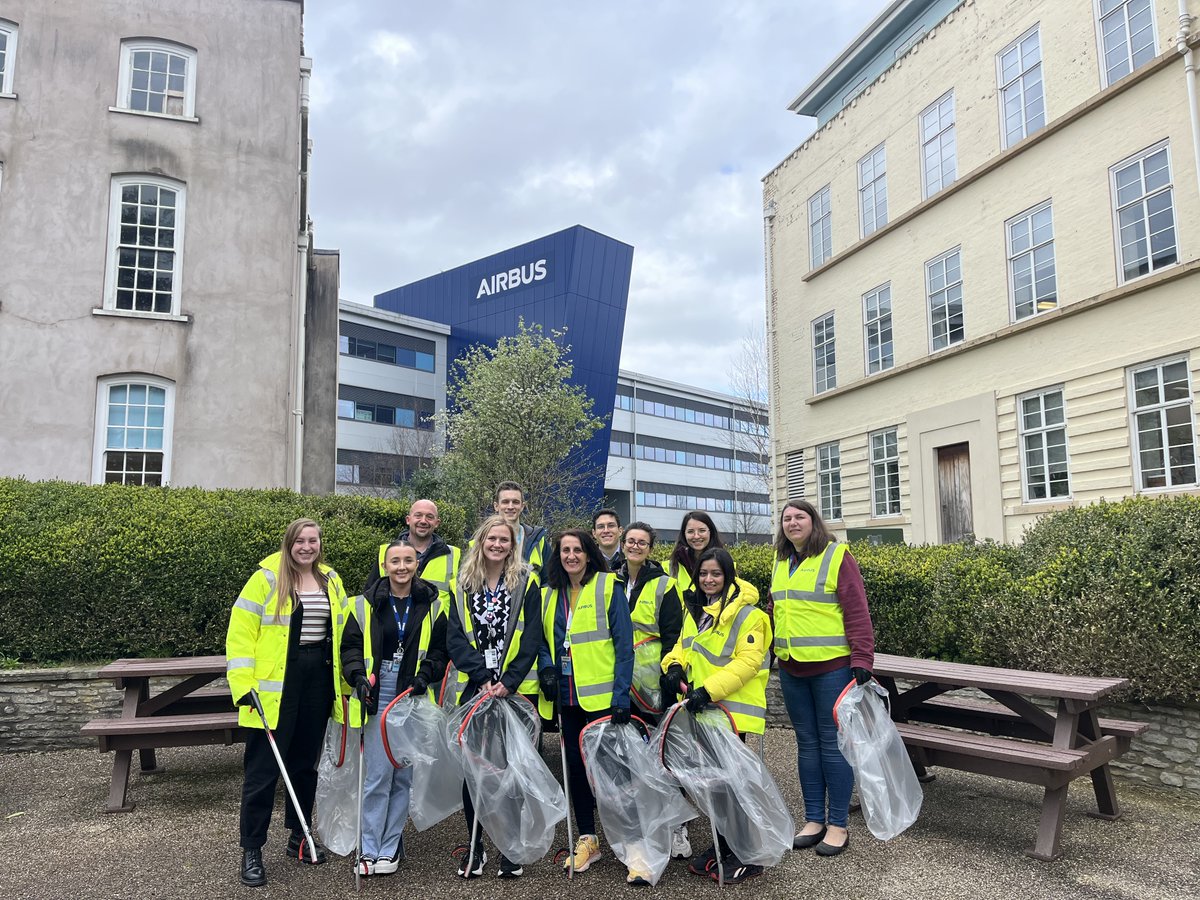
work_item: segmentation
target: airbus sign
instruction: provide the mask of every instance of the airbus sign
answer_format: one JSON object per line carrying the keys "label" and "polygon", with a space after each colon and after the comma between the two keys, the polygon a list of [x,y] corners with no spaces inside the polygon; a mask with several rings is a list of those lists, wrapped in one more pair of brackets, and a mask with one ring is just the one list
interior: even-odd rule
{"label": "airbus sign", "polygon": [[547,276],[547,260],[543,258],[529,264],[520,266],[482,278],[476,296],[477,300],[485,296],[492,296],[505,291],[544,280]]}

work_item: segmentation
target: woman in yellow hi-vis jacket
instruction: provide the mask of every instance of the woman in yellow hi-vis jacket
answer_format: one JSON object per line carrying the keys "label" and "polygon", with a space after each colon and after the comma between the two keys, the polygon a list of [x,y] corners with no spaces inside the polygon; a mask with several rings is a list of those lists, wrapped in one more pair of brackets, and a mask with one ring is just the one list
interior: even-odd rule
{"label": "woman in yellow hi-vis jacket", "polygon": [[[267,881],[261,850],[267,839],[279,770],[260,720],[250,703],[250,690],[256,690],[305,817],[311,820],[317,779],[316,765],[330,712],[340,719],[341,703],[334,703],[335,696],[349,694],[349,686],[341,679],[339,649],[346,597],[339,575],[323,562],[320,527],[309,519],[298,519],[288,526],[279,552],[265,558],[244,586],[231,611],[226,642],[227,678],[234,700],[240,707],[239,724],[250,729],[244,757],[245,774],[240,813],[241,881],[255,887]],[[312,863],[295,810],[287,804],[284,824],[290,829],[287,854],[305,863]],[[316,863],[325,862],[324,850],[317,847]]]}
{"label": "woman in yellow hi-vis jacket", "polygon": [[[733,559],[725,548],[711,547],[699,555],[696,582],[706,602],[699,622],[686,615],[679,643],[661,662],[669,683],[683,688],[691,684],[685,699],[689,710],[696,713],[710,702],[720,702],[732,716],[740,734],[764,734],[766,703],[765,689],[769,673],[768,649],[773,636],[768,616],[757,608],[758,592],[751,584],[735,577]],[[721,853],[726,883],[737,883],[762,874],[762,866],[744,864],[736,859],[719,833],[718,844],[692,859],[687,869],[697,875],[710,875],[716,865],[717,853]],[[664,703],[673,702],[675,697],[664,697]]]}

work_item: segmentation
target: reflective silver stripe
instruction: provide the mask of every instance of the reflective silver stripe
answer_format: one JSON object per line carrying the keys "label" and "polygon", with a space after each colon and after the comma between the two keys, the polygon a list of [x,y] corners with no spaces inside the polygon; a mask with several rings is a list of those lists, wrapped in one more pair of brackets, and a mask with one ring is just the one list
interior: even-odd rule
{"label": "reflective silver stripe", "polygon": [[365,632],[367,625],[366,601],[365,596],[360,594],[354,598],[355,608],[355,615],[361,631]]}
{"label": "reflective silver stripe", "polygon": [[736,701],[724,700],[718,702],[725,707],[732,713],[737,714],[761,720],[765,720],[765,706],[760,706]]}
{"label": "reflective silver stripe", "polygon": [[283,689],[283,681],[259,680],[257,689],[259,693],[280,693]]}
{"label": "reflective silver stripe", "polygon": [[658,577],[655,592],[654,619],[658,623],[662,602],[668,582],[667,577]]}
{"label": "reflective silver stripe", "polygon": [[271,626],[286,627],[290,626],[291,613],[279,615],[277,622],[274,616],[268,617],[264,617],[262,621],[262,626]]}
{"label": "reflective silver stripe", "polygon": [[244,597],[239,597],[232,606],[236,609],[242,609],[250,612],[260,617],[263,615],[264,605]]}
{"label": "reflective silver stripe", "polygon": [[722,649],[719,654],[708,649],[701,642],[694,642],[692,648],[715,666],[722,667],[730,663],[736,650],[741,628],[756,607],[748,606],[742,606],[731,622],[728,636]]}
{"label": "reflective silver stripe", "polygon": [[694,640],[694,636],[687,636],[682,639],[682,645],[685,650],[691,648],[693,644]]}
{"label": "reflective silver stripe", "polygon": [[[843,635],[794,637],[787,638],[783,646],[796,647],[848,647],[847,637]],[[776,645],[780,645],[780,641],[776,641]]]}
{"label": "reflective silver stripe", "polygon": [[588,697],[601,696],[607,694],[611,694],[613,690],[613,681],[609,681],[585,686],[577,686],[576,692],[579,697]]}
{"label": "reflective silver stripe", "polygon": [[253,668],[256,661],[254,657],[239,657],[237,658],[231,658],[227,659],[226,667],[227,673],[240,668]]}
{"label": "reflective silver stripe", "polygon": [[262,571],[268,583],[269,587],[272,591],[276,589],[277,583],[275,573],[269,569],[263,568]]}
{"label": "reflective silver stripe", "polygon": [[660,636],[660,630],[656,624],[635,623],[633,625],[634,630],[638,632],[658,637]]}
{"label": "reflective silver stripe", "polygon": [[[832,560],[839,546],[838,542],[830,542],[823,551],[813,588],[810,592],[794,589],[776,590],[771,591],[772,600],[796,600],[814,602],[834,603],[838,602],[835,593],[826,592]],[[781,560],[776,565],[784,567],[788,565],[786,561]]]}
{"label": "reflective silver stripe", "polygon": [[717,667],[722,667],[726,665],[731,661],[730,657],[717,654],[711,651],[698,642],[694,642],[691,647],[692,651],[702,656],[712,664]]}
{"label": "reflective silver stripe", "polygon": [[417,658],[418,662],[423,661],[427,655],[427,651],[424,649],[418,649]]}
{"label": "reflective silver stripe", "polygon": [[772,597],[776,602],[793,600],[826,603],[838,603],[837,593],[828,593],[822,588],[815,591],[805,591],[790,589],[772,592]]}
{"label": "reflective silver stripe", "polygon": [[611,573],[598,573],[595,578],[594,601],[596,617],[596,628],[591,631],[574,632],[570,634],[571,645],[576,645],[609,640],[611,636],[611,631],[608,624],[604,600],[606,579],[612,577]]}
{"label": "reflective silver stripe", "polygon": [[344,626],[345,622],[345,617],[343,612],[339,612],[337,618],[337,623],[339,627]]}

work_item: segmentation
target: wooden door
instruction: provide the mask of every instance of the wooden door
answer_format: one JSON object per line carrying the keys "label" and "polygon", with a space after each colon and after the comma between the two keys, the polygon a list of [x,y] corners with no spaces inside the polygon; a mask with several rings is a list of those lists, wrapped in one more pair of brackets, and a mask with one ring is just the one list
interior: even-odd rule
{"label": "wooden door", "polygon": [[943,543],[955,542],[974,534],[972,509],[969,446],[966,442],[937,448],[939,501],[940,507],[941,539]]}

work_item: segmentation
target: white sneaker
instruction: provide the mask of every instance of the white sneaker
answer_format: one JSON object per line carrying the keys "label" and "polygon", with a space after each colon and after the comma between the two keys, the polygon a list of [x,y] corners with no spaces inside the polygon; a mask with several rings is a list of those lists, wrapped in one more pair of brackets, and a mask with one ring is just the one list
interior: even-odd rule
{"label": "white sneaker", "polygon": [[361,876],[373,876],[376,872],[376,859],[364,856],[359,859],[357,864],[358,874]]}
{"label": "white sneaker", "polygon": [[398,858],[386,857],[380,857],[375,861],[373,874],[380,875],[394,874],[397,871],[399,864]]}
{"label": "white sneaker", "polygon": [[671,842],[671,857],[676,858],[689,858],[692,854],[692,848],[688,836],[688,830],[686,825],[680,825],[672,831]]}

